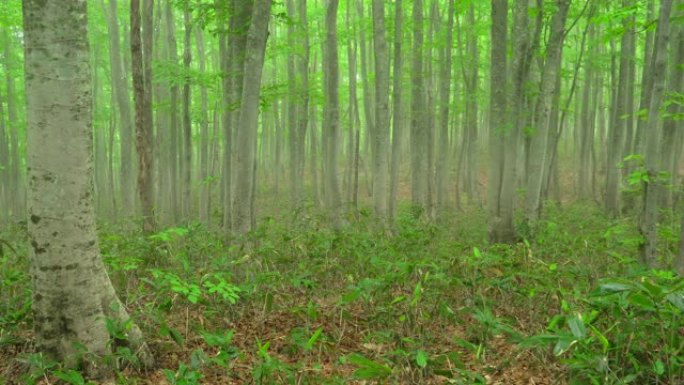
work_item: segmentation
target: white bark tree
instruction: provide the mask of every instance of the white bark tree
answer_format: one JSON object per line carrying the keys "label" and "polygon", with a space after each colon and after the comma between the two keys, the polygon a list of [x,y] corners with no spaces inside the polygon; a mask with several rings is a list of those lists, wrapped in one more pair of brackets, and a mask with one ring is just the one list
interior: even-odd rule
{"label": "white bark tree", "polygon": [[[107,318],[119,323],[129,322],[129,316],[117,297],[101,259],[97,238],[93,197],[93,146],[91,112],[92,108],[86,2],[74,2],[68,7],[58,0],[43,1],[23,0],[27,111],[27,159],[29,176],[28,209],[29,250],[33,288],[34,325],[37,349],[53,359],[61,361],[68,367],[84,366],[89,376],[98,377],[110,374],[104,362],[98,362],[113,349],[106,325]],[[153,365],[153,359],[138,327],[133,325],[125,342],[140,358],[144,365]]]}

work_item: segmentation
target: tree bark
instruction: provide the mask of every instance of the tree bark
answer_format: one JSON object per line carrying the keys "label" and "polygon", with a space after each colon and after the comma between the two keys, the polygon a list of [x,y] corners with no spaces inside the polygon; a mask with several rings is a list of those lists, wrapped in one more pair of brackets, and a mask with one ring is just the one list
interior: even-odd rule
{"label": "tree bark", "polygon": [[128,92],[126,73],[123,68],[123,61],[120,42],[117,0],[109,0],[109,12],[107,16],[112,83],[113,92],[116,96],[116,103],[119,114],[120,140],[120,163],[121,173],[120,184],[121,202],[124,215],[130,215],[134,204],[134,171],[133,159],[134,155],[133,124],[131,113],[130,98]]}
{"label": "tree bark", "polygon": [[191,11],[187,3],[184,10],[184,47],[183,64],[186,75],[183,83],[182,100],[183,130],[183,160],[182,164],[183,178],[182,210],[183,220],[188,222],[191,218],[192,198],[191,199],[192,177],[192,161],[193,157],[192,150],[192,125],[190,113],[191,113],[191,87],[189,75],[192,57],[191,50],[192,27],[191,22]]}
{"label": "tree bark", "polygon": [[488,183],[489,239],[491,243],[508,243],[515,236],[512,219],[502,215],[501,206],[502,200],[508,198],[502,195],[502,185],[504,181],[504,166],[506,159],[505,147],[506,125],[507,81],[507,58],[508,0],[492,0],[491,18],[492,22],[491,26],[490,81],[490,98],[489,147],[490,151]]}
{"label": "tree bark", "polygon": [[326,31],[324,55],[324,93],[325,97],[324,112],[324,127],[327,144],[326,149],[326,173],[325,177],[328,209],[334,225],[338,227],[340,219],[340,209],[341,201],[338,180],[338,170],[339,132],[339,60],[337,34],[337,24],[338,0],[326,0],[326,17],[325,21]]}
{"label": "tree bark", "polygon": [[565,24],[571,0],[558,0],[558,8],[552,19],[550,35],[546,50],[546,54],[541,81],[540,92],[536,108],[534,125],[535,131],[532,137],[529,158],[526,203],[526,220],[529,226],[533,226],[541,213],[542,203],[542,191],[545,167],[548,160],[548,133],[550,129],[553,96],[555,91],[558,76],[560,76],[561,56],[565,34]]}
{"label": "tree bark", "polygon": [[136,148],[138,156],[138,171],[137,188],[142,210],[143,222],[143,232],[148,233],[153,232],[156,226],[153,209],[154,205],[153,184],[152,131],[152,109],[150,84],[151,86],[152,24],[152,18],[153,0],[144,0],[142,11],[138,0],[132,0],[131,5],[131,56],[132,60],[135,109],[136,141]]}
{"label": "tree bark", "polygon": [[[630,73],[631,63],[634,59],[635,32],[634,27],[635,20],[633,14],[623,20],[624,31],[621,44],[620,63],[617,94],[614,103],[614,117],[611,128],[609,144],[607,150],[607,162],[606,191],[605,206],[610,216],[617,217],[620,213],[620,187],[621,175],[620,164],[623,158],[623,153],[627,131],[627,119],[631,119],[631,108],[627,103],[632,99],[627,96],[631,93],[630,86]],[[632,4],[632,0],[625,0],[622,5],[628,9]]]}
{"label": "tree bark", "polygon": [[423,18],[423,0],[414,0],[413,5],[413,35],[411,81],[411,166],[411,180],[412,202],[416,210],[420,212],[418,216],[422,215],[422,211],[426,208],[427,200],[427,161],[426,152],[428,144],[427,139],[425,90],[423,62],[424,49]]}
{"label": "tree bark", "polygon": [[272,0],[256,0],[254,3],[250,26],[246,37],[242,99],[240,106],[238,119],[240,126],[237,136],[236,184],[233,208],[234,229],[241,234],[248,232],[252,223],[253,212],[250,207],[253,191],[256,136],[258,124],[260,90],[266,43],[268,35],[268,25]]}
{"label": "tree bark", "polygon": [[400,160],[402,145],[402,130],[404,122],[402,99],[403,52],[402,51],[403,29],[403,23],[402,0],[395,0],[394,50],[393,77],[392,102],[392,150],[390,172],[390,192],[388,206],[388,216],[390,225],[393,225],[395,216],[399,181]]}
{"label": "tree bark", "polygon": [[375,213],[382,221],[386,220],[387,210],[387,191],[389,124],[389,52],[386,35],[385,21],[384,0],[372,0],[373,22],[373,37],[375,57],[375,132],[376,150],[374,156],[374,183],[373,192]]}
{"label": "tree bark", "polygon": [[[96,233],[95,213],[93,205],[93,170],[92,111],[86,2],[78,2],[67,8],[61,1],[40,1],[24,0],[23,5],[24,21],[27,110],[27,158],[30,185],[29,190],[28,228],[30,243],[29,251],[33,289],[34,325],[37,349],[48,357],[59,361],[71,369],[83,364],[89,377],[98,378],[112,376],[111,366],[102,359],[112,352],[106,321],[107,317],[121,324],[129,322],[129,316],[116,296],[101,258]],[[149,367],[153,364],[153,358],[143,339],[139,328],[133,323],[124,342],[140,358],[142,364]],[[133,0],[131,5],[138,6],[137,0]]]}
{"label": "tree bark", "polygon": [[659,266],[657,248],[657,232],[659,196],[663,187],[660,174],[662,167],[660,160],[661,142],[662,134],[660,124],[662,118],[660,112],[665,86],[665,80],[667,63],[670,22],[670,14],[672,7],[672,0],[663,0],[661,3],[659,20],[654,44],[653,59],[653,90],[643,90],[651,93],[646,129],[648,133],[645,161],[645,165],[648,179],[644,184],[644,203],[640,221],[639,231],[644,238],[644,243],[641,248],[642,263],[654,268]]}

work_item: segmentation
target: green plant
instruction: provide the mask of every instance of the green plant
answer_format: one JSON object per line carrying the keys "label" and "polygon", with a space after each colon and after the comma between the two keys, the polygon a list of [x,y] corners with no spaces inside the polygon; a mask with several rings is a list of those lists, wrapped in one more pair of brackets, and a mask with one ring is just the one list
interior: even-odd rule
{"label": "green plant", "polygon": [[553,317],[547,328],[547,332],[529,338],[522,343],[528,346],[552,344],[554,354],[562,359],[571,369],[574,383],[611,384],[625,384],[629,383],[650,384],[662,383],[675,384],[684,380],[684,323],[682,316],[684,309],[684,280],[664,271],[653,271],[645,274],[602,282],[584,301],[587,310],[583,312],[571,309],[566,302],[563,307],[563,313]]}

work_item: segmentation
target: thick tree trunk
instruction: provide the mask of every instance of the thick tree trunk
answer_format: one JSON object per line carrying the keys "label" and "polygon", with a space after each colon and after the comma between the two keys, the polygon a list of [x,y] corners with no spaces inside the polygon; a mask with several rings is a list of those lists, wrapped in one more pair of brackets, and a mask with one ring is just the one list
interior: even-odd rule
{"label": "thick tree trunk", "polygon": [[[109,376],[111,368],[103,360],[112,350],[106,319],[127,324],[129,316],[116,296],[101,259],[97,240],[93,194],[92,132],[90,75],[87,34],[86,3],[80,2],[66,8],[61,1],[38,1],[24,0],[23,5],[24,18],[27,106],[27,159],[30,183],[28,221],[33,299],[34,324],[37,349],[48,357],[60,361],[67,367],[85,366],[87,374],[92,377]],[[153,359],[138,327],[132,324],[125,342],[147,367],[153,365]],[[131,5],[138,6],[137,0],[133,0]]]}

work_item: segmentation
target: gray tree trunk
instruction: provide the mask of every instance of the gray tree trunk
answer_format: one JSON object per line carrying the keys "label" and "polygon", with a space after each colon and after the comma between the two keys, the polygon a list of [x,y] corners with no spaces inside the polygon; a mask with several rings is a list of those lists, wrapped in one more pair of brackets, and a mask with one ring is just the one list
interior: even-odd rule
{"label": "gray tree trunk", "polygon": [[272,0],[255,0],[251,21],[246,41],[242,98],[239,111],[239,128],[237,136],[236,184],[233,208],[234,229],[242,234],[248,232],[252,223],[252,217],[253,213],[250,207],[253,192],[256,137],[258,124],[260,88],[269,23]]}
{"label": "gray tree trunk", "polygon": [[411,87],[411,181],[412,203],[418,209],[424,210],[427,202],[427,139],[425,89],[423,61],[424,50],[423,15],[423,0],[414,0],[413,5],[413,41],[412,50]]}
{"label": "gray tree trunk", "polygon": [[659,196],[663,187],[659,177],[662,170],[660,159],[662,131],[662,119],[660,111],[663,98],[667,65],[669,32],[670,28],[670,14],[672,7],[672,0],[662,0],[654,45],[653,58],[653,85],[648,112],[646,129],[648,133],[645,160],[645,164],[648,175],[648,180],[645,184],[644,204],[639,225],[639,229],[644,239],[641,251],[642,262],[651,267],[658,267],[657,236],[658,210]]}
{"label": "gray tree trunk", "polygon": [[[114,291],[101,258],[96,233],[95,213],[93,205],[93,168],[92,113],[86,2],[78,2],[69,7],[58,1],[25,1],[23,1],[27,108],[27,160],[30,180],[28,218],[30,269],[33,286],[34,325],[37,349],[48,357],[60,361],[68,368],[83,364],[88,375],[95,378],[111,375],[111,366],[102,359],[111,353],[112,346],[105,320],[109,318],[126,324],[130,318]],[[139,328],[132,323],[125,342],[147,367],[153,365],[153,358],[143,339]],[[131,5],[138,6],[137,0],[133,0]]]}
{"label": "gray tree trunk", "polygon": [[449,0],[447,12],[447,24],[445,32],[445,45],[440,50],[440,57],[442,62],[442,66],[439,90],[439,105],[440,105],[438,125],[439,132],[438,143],[438,159],[436,167],[436,181],[437,203],[438,215],[442,216],[445,214],[448,204],[449,169],[450,167],[449,156],[450,152],[449,143],[450,104],[452,71],[452,54],[455,4],[455,0]]}
{"label": "gray tree trunk", "polygon": [[373,192],[375,213],[381,220],[385,220],[387,215],[387,199],[389,132],[389,52],[386,35],[384,7],[384,0],[373,0],[372,6],[373,16],[373,37],[375,57],[375,132],[376,150],[374,154]]}
{"label": "gray tree trunk", "polygon": [[153,172],[154,168],[152,153],[153,140],[152,123],[151,83],[152,29],[152,18],[153,0],[144,0],[142,10],[139,1],[133,0],[131,4],[131,51],[135,107],[136,147],[138,158],[138,169],[137,190],[141,205],[143,220],[143,231],[147,233],[153,232],[155,228],[153,184]]}
{"label": "gray tree trunk", "polygon": [[[620,63],[617,94],[614,100],[614,117],[610,131],[610,137],[607,150],[607,165],[605,206],[610,216],[617,217],[620,213],[620,197],[621,175],[620,164],[623,158],[623,153],[627,131],[627,120],[631,118],[630,114],[632,109],[628,104],[632,97],[627,97],[631,92],[630,87],[630,71],[635,51],[635,37],[634,16],[630,15],[623,20],[624,31],[621,44]],[[625,0],[622,5],[627,8],[632,5],[632,0]]]}
{"label": "gray tree trunk", "polygon": [[[185,77],[183,85],[182,98],[183,132],[183,157],[182,166],[183,180],[182,209],[183,221],[188,222],[191,218],[192,200],[191,196],[192,180],[192,138],[191,109],[191,90],[190,77]],[[192,58],[191,49],[192,26],[191,23],[191,11],[187,3],[184,10],[184,44],[183,65],[186,72],[189,73]]]}
{"label": "gray tree trunk", "polygon": [[548,133],[550,128],[553,96],[555,91],[558,76],[560,76],[561,56],[565,34],[565,24],[571,0],[557,0],[558,8],[552,19],[549,40],[546,49],[546,54],[541,81],[540,91],[535,112],[535,118],[534,125],[535,131],[532,137],[529,156],[527,192],[526,197],[526,207],[525,212],[528,225],[532,226],[537,220],[540,214],[542,205],[542,190],[545,170],[548,160]]}
{"label": "gray tree trunk", "polygon": [[402,100],[403,51],[402,53],[403,27],[403,21],[402,0],[395,0],[394,50],[392,103],[392,150],[390,170],[390,192],[388,206],[388,213],[389,223],[393,226],[395,216],[396,208],[402,143],[402,139],[404,119]]}
{"label": "gray tree trunk", "polygon": [[12,219],[19,219],[25,211],[26,203],[26,188],[22,171],[24,168],[21,158],[19,132],[19,117],[17,109],[14,73],[14,64],[11,52],[14,38],[10,33],[8,29],[5,29],[5,41],[4,60],[6,80],[6,96],[9,140],[10,148],[10,176],[11,186],[15,186],[11,189],[11,203],[8,214]]}
{"label": "gray tree trunk", "polygon": [[[199,171],[200,192],[199,201],[199,211],[200,219],[205,225],[209,226],[210,216],[210,183],[208,179],[209,175],[209,123],[208,96],[207,87],[200,85],[200,138]],[[204,31],[196,29],[197,50],[200,74],[206,73]]]}
{"label": "gray tree trunk", "polygon": [[[287,111],[287,128],[289,136],[289,153],[290,157],[289,166],[289,174],[291,201],[292,208],[300,206],[302,182],[299,176],[299,169],[300,157],[304,157],[303,151],[302,141],[299,136],[300,131],[298,125],[298,114],[303,112],[298,109],[300,102],[297,94],[300,90],[297,78],[296,71],[295,55],[291,54],[287,56],[287,82],[288,88]],[[290,47],[295,47],[295,22],[290,22],[287,27],[287,42]],[[294,0],[286,0],[287,12],[291,19],[296,20]]]}
{"label": "gray tree trunk", "polygon": [[504,167],[506,159],[505,148],[506,129],[507,77],[507,68],[508,0],[492,0],[491,18],[490,91],[490,98],[489,147],[490,151],[488,183],[489,239],[491,243],[507,242],[515,236],[512,218],[502,216],[501,205],[502,200],[508,197],[502,197],[502,184],[504,180]]}
{"label": "gray tree trunk", "polygon": [[337,34],[337,22],[338,0],[326,0],[326,31],[324,55],[324,93],[325,97],[323,126],[327,143],[326,150],[326,198],[332,220],[335,225],[339,225],[340,217],[339,213],[341,202],[338,180],[338,174],[339,128],[339,62]]}
{"label": "gray tree trunk", "polygon": [[[170,104],[168,113],[170,122],[168,134],[169,140],[169,149],[167,162],[168,166],[168,180],[167,185],[169,190],[167,199],[170,201],[168,206],[170,219],[172,224],[177,224],[180,215],[179,208],[181,207],[179,197],[179,173],[180,153],[181,153],[179,141],[180,133],[178,119],[178,104],[179,88],[177,82],[173,81],[170,86]],[[168,51],[167,59],[170,65],[175,69],[178,64],[177,49],[177,45],[175,33],[175,21],[172,2],[167,0],[165,7],[165,22],[166,26]]]}
{"label": "gray tree trunk", "polygon": [[109,41],[109,46],[113,91],[116,96],[116,103],[119,114],[120,140],[120,160],[121,176],[119,185],[121,196],[121,204],[124,215],[130,215],[134,205],[134,170],[133,159],[134,155],[133,124],[131,113],[130,98],[128,92],[128,81],[123,66],[123,61],[120,42],[117,0],[110,0],[107,18]]}

